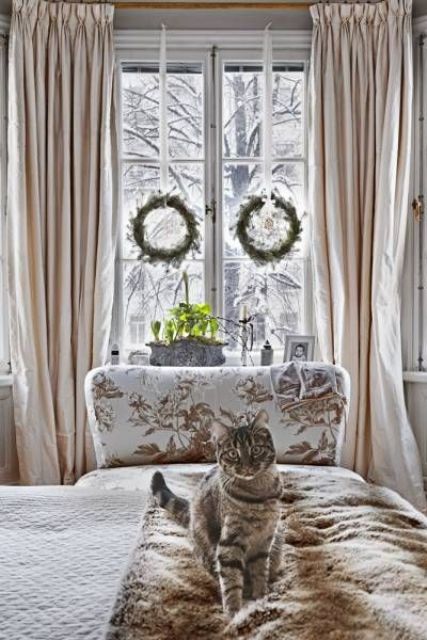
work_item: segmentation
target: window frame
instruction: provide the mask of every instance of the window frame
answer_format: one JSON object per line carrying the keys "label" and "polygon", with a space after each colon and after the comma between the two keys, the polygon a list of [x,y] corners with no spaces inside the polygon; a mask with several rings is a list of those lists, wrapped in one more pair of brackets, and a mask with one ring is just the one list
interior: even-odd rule
{"label": "window frame", "polygon": [[[413,117],[411,143],[411,159],[410,182],[408,204],[408,219],[401,289],[402,293],[401,312],[402,348],[403,370],[407,372],[419,371],[419,350],[422,346],[423,368],[427,369],[427,295],[424,288],[424,295],[422,303],[423,309],[420,308],[420,300],[418,287],[420,278],[420,251],[419,236],[421,231],[419,223],[415,219],[412,209],[412,200],[421,194],[425,194],[425,184],[427,177],[427,154],[425,149],[424,156],[424,180],[420,182],[420,138],[419,131],[421,78],[420,73],[420,46],[419,39],[421,35],[427,34],[427,16],[416,20],[414,24],[413,34],[414,92],[412,106]],[[427,269],[427,224],[424,218],[423,230],[423,245],[424,251],[421,257],[424,269],[424,287],[426,287]],[[424,117],[427,110],[427,84],[424,79],[424,97],[423,101]],[[423,344],[419,345],[420,323],[423,319]],[[424,46],[424,69],[427,70],[427,40]]]}
{"label": "window frame", "polygon": [[[120,127],[119,146],[119,165],[120,171],[119,180],[120,202],[118,238],[117,242],[115,280],[116,278],[111,343],[118,343],[124,352],[123,340],[124,336],[123,299],[122,273],[123,255],[123,243],[122,230],[124,210],[122,204],[123,184],[122,186],[123,165],[129,161],[122,152],[121,128],[122,118],[121,107],[122,67],[130,64],[159,63],[159,49],[150,47],[137,50],[125,51],[119,53],[116,58],[118,82],[119,123]],[[167,54],[168,62],[198,63],[202,65],[204,96],[209,97],[208,85],[211,80],[211,69],[209,51],[168,47]],[[204,155],[200,161],[204,166],[204,196],[203,207],[205,207],[212,189],[210,177],[210,164],[209,160],[211,108],[209,99],[204,99]],[[212,288],[211,274],[207,272],[206,266],[212,259],[213,246],[209,240],[214,236],[212,230],[213,222],[211,216],[205,216],[204,253],[204,280],[205,294],[209,302]]]}
{"label": "window frame", "polygon": [[9,330],[9,312],[7,278],[7,161],[7,135],[8,117],[7,112],[8,66],[8,37],[0,25],[1,50],[0,57],[0,307],[2,311],[0,314],[0,361],[8,363],[10,359]]}
{"label": "window frame", "polygon": [[[188,32],[172,31],[167,33],[167,60],[179,62],[202,63],[205,95],[204,106],[205,140],[204,169],[205,189],[205,239],[204,276],[205,298],[216,314],[223,315],[223,284],[222,280],[223,260],[222,205],[222,84],[222,64],[235,62],[253,64],[262,62],[263,32],[219,32],[214,35],[210,32]],[[308,182],[309,178],[308,155],[308,91],[310,40],[304,32],[273,32],[273,63],[303,63],[305,71],[304,157],[300,162],[304,163],[305,202],[308,210]],[[146,32],[137,39],[134,31],[127,39],[123,32],[118,34],[116,60],[118,81],[117,85],[121,132],[121,87],[122,67],[127,64],[154,63],[159,61],[159,33]],[[119,344],[125,354],[124,333],[122,272],[122,229],[124,210],[120,205],[119,225],[116,259],[116,279],[111,342]],[[314,316],[311,259],[309,252],[310,216],[305,212],[305,231],[301,255],[304,264],[303,315],[302,333],[313,334]],[[120,138],[119,176],[120,201],[122,192],[122,169],[124,160]],[[138,39],[144,46],[127,46],[128,42],[134,43]]]}
{"label": "window frame", "polygon": [[[216,164],[218,173],[221,172],[216,181],[217,218],[218,222],[216,234],[216,250],[217,262],[215,275],[217,295],[214,308],[216,313],[222,314],[224,310],[223,288],[223,266],[226,260],[223,254],[224,245],[223,238],[223,213],[222,209],[223,197],[223,162],[227,160],[232,162],[234,158],[224,159],[222,152],[222,71],[227,64],[237,63],[250,65],[262,62],[262,51],[250,49],[225,48],[218,49],[217,56],[216,73],[217,101],[215,109],[216,117]],[[280,47],[273,47],[273,64],[288,63],[299,63],[304,65],[304,152],[302,158],[298,162],[304,165],[304,201],[308,212],[308,185],[309,177],[308,154],[308,142],[309,102],[307,98],[309,75],[309,51],[302,52]],[[303,306],[303,325],[301,329],[301,334],[312,334],[314,325],[314,315],[311,264],[311,258],[309,250],[310,216],[306,214],[304,226],[303,242],[301,248],[301,257],[304,267]],[[254,158],[254,162],[262,162],[262,154],[259,158]],[[286,163],[292,160],[286,159]]]}

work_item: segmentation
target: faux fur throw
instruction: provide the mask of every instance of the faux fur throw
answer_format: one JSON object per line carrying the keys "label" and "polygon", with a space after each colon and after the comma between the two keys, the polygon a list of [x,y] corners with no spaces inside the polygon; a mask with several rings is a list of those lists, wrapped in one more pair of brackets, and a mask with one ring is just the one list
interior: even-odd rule
{"label": "faux fur throw", "polygon": [[[187,533],[151,502],[143,516],[142,529],[121,584],[106,636],[110,640],[213,640],[217,639],[296,640],[427,640],[427,519],[393,492],[369,485],[357,480],[288,473],[284,478],[283,505],[283,531],[284,551],[281,571],[268,596],[259,601],[248,602],[231,622],[224,617],[220,604],[217,583],[194,558]],[[191,495],[199,475],[169,483],[181,495]]]}

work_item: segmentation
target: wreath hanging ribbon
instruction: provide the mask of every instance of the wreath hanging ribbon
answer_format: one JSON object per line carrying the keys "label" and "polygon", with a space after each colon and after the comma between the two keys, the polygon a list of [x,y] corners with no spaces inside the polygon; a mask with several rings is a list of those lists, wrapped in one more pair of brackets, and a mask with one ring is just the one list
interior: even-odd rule
{"label": "wreath hanging ribbon", "polygon": [[[272,38],[270,30],[270,24],[264,29],[263,60],[264,92],[263,109],[263,120],[264,124],[263,139],[263,176],[265,193],[250,196],[248,200],[241,205],[235,230],[236,236],[246,254],[255,262],[262,265],[279,262],[290,252],[301,238],[302,226],[295,207],[293,203],[283,198],[272,190],[272,144],[273,124],[272,120],[273,106],[273,92],[272,85],[273,71]],[[263,213],[276,212],[283,212],[283,216],[288,224],[288,231],[283,239],[269,248],[264,248],[256,244],[249,231],[253,223],[254,216]]]}
{"label": "wreath hanging ribbon", "polygon": [[167,66],[166,43],[166,26],[162,24],[160,39],[159,81],[159,149],[160,171],[160,193],[168,193],[168,154],[167,109]]}
{"label": "wreath hanging ribbon", "polygon": [[[151,194],[143,205],[137,209],[136,215],[130,221],[131,238],[140,249],[140,259],[153,264],[163,262],[179,267],[182,262],[190,251],[195,252],[200,248],[200,240],[199,223],[194,213],[180,196],[169,192],[168,163],[168,137],[167,114],[167,64],[166,41],[166,28],[163,24],[160,36],[159,85],[159,154],[160,176],[160,193]],[[146,220],[149,214],[158,209],[170,208],[180,216],[186,227],[185,237],[180,243],[171,247],[157,247],[152,245],[147,235]]]}
{"label": "wreath hanging ribbon", "polygon": [[263,120],[264,124],[263,139],[263,160],[264,186],[267,198],[265,204],[267,208],[271,207],[272,181],[272,135],[273,131],[272,122],[273,100],[272,81],[273,68],[272,43],[272,38],[270,29],[271,23],[264,29],[263,58],[263,73],[264,85],[263,108]]}

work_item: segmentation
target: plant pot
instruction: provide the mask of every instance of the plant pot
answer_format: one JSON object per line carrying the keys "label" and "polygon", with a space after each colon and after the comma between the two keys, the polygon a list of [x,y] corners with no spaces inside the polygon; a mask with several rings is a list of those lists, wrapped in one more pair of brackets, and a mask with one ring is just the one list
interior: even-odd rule
{"label": "plant pot", "polygon": [[148,344],[151,348],[150,364],[154,366],[192,366],[203,367],[218,366],[225,363],[225,357],[222,351],[224,344],[211,344],[202,342],[196,339],[183,338],[169,345],[159,342],[152,342]]}

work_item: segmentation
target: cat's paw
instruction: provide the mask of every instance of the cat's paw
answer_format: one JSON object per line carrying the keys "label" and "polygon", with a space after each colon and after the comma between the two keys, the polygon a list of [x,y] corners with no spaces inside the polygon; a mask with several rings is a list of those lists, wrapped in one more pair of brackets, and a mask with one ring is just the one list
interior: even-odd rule
{"label": "cat's paw", "polygon": [[277,581],[283,575],[283,571],[282,567],[279,566],[273,570],[270,569],[269,578],[269,583],[270,585]]}
{"label": "cat's paw", "polygon": [[253,589],[252,592],[252,597],[251,595],[252,600],[258,600],[264,598],[267,593],[267,588],[260,588],[256,589]]}
{"label": "cat's paw", "polygon": [[153,474],[151,481],[151,488],[152,494],[160,507],[166,508],[169,498],[170,493],[163,476],[161,472],[157,471]]}
{"label": "cat's paw", "polygon": [[235,615],[240,611],[240,607],[226,607],[224,610],[225,615],[230,619],[230,620],[234,618]]}
{"label": "cat's paw", "polygon": [[239,612],[242,607],[242,602],[241,598],[231,599],[233,600],[226,602],[223,601],[223,610],[226,616],[231,619]]}
{"label": "cat's paw", "polygon": [[153,495],[155,495],[159,493],[163,490],[167,488],[167,486],[162,473],[158,471],[156,471],[153,475],[151,481],[151,488]]}

